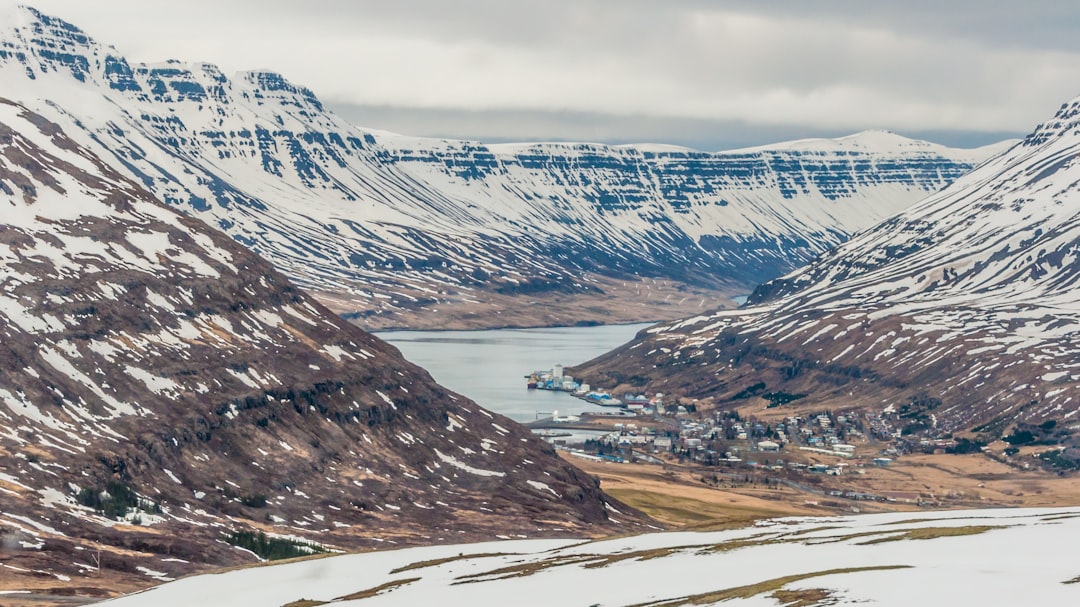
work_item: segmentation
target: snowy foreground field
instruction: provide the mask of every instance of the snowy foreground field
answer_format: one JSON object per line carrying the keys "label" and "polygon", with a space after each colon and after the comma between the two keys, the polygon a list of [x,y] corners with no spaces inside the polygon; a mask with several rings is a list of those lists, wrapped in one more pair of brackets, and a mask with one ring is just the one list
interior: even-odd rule
{"label": "snowy foreground field", "polygon": [[327,603],[335,606],[496,605],[578,606],[787,605],[1080,605],[1080,557],[1075,549],[1080,535],[1080,508],[1059,509],[1008,509],[772,520],[746,529],[710,533],[672,532],[593,542],[529,540],[421,548],[333,557],[191,577],[106,603],[112,607],[140,606],[171,607],[190,606],[311,607]]}

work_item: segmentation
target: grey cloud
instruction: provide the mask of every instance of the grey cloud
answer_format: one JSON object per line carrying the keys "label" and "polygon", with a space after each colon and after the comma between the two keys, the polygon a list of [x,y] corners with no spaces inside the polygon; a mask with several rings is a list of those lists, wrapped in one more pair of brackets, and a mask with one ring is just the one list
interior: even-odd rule
{"label": "grey cloud", "polygon": [[[683,141],[685,124],[773,125],[781,131],[842,134],[865,128],[999,132],[1028,129],[1080,89],[1080,5],[1042,0],[1023,3],[911,0],[903,3],[844,0],[722,0],[510,0],[311,0],[303,3],[292,0],[188,0],[183,3],[149,3],[133,0],[39,0],[40,8],[68,19],[138,60],[182,59],[217,62],[227,70],[265,68],[276,70],[327,99],[362,106],[396,106],[400,115],[424,116],[424,133],[434,132],[439,115],[462,122],[444,124],[439,131],[467,137],[460,124],[471,124],[483,134],[483,121],[465,116],[520,112],[519,121],[537,120],[528,133],[541,135],[546,127],[572,138],[589,138],[599,124],[609,131],[603,139],[634,140],[638,135],[619,136],[613,129],[623,128],[659,141]],[[636,127],[639,123],[672,130],[668,134]],[[382,112],[379,119],[393,120],[394,112]],[[452,118],[443,108],[453,108],[461,114]],[[568,120],[570,116],[590,116],[591,120]]]}
{"label": "grey cloud", "polygon": [[[851,130],[814,128],[807,126],[766,125],[734,120],[704,120],[640,116],[620,116],[600,113],[556,111],[421,109],[330,102],[329,107],[344,118],[359,126],[382,129],[409,135],[456,139],[471,139],[489,143],[533,141],[583,141],[613,144],[648,143],[668,143],[705,151],[719,151],[812,137],[837,137],[851,134]],[[900,133],[906,136],[963,148],[976,147],[1012,138],[1022,137],[1025,133],[1004,131],[987,132],[956,130],[916,130]]]}
{"label": "grey cloud", "polygon": [[756,0],[551,0],[540,2],[493,0],[396,0],[321,0],[300,4],[291,0],[272,0],[256,3],[265,14],[326,17],[330,23],[352,28],[368,23],[397,32],[437,36],[444,40],[481,39],[512,45],[546,44],[555,41],[580,42],[579,34],[591,33],[597,42],[664,39],[678,30],[681,16],[690,11],[732,12],[757,15],[772,19],[791,19],[872,27],[926,37],[950,36],[995,46],[1013,46],[1074,51],[1080,49],[1080,5],[1059,0],[1032,0],[1021,3],[997,0],[908,0],[904,2],[881,2],[861,0],[771,0],[767,3]]}

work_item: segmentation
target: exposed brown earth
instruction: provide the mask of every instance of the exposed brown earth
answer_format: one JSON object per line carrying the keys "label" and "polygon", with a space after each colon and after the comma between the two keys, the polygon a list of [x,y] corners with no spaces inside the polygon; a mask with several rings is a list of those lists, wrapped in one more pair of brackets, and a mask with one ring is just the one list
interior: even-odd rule
{"label": "exposed brown earth", "polygon": [[[590,274],[581,279],[592,287],[589,291],[572,293],[554,292],[508,295],[480,288],[472,290],[449,290],[414,303],[399,302],[400,308],[392,310],[380,309],[362,300],[350,299],[347,295],[323,292],[312,293],[316,298],[333,311],[344,316],[366,330],[377,331],[405,329],[416,330],[467,330],[633,323],[670,320],[698,314],[711,309],[736,307],[731,298],[749,291],[749,287],[734,285],[725,289],[713,290],[664,279],[621,280]],[[418,291],[411,294],[419,299],[423,294]]]}
{"label": "exposed brown earth", "polygon": [[[850,472],[840,476],[819,476],[812,480],[800,479],[804,489],[787,485],[765,485],[757,475],[734,474],[735,479],[714,478],[721,470],[693,466],[615,463],[586,460],[563,454],[566,458],[599,479],[606,492],[672,526],[693,529],[708,529],[744,526],[758,520],[784,516],[826,516],[856,512],[911,511],[914,518],[927,509],[1011,508],[1075,506],[1080,503],[1080,477],[1063,477],[1035,469],[1021,470],[980,454],[960,455],[920,455],[906,456],[885,467],[864,467],[863,474]],[[854,501],[822,495],[833,490],[890,495],[893,502]],[[779,457],[792,461],[819,461],[798,454],[780,453]]]}

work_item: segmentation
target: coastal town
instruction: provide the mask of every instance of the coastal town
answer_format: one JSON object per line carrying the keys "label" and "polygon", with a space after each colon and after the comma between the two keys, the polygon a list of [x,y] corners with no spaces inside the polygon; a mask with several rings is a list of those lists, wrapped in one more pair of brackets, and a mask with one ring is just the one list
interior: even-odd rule
{"label": "coastal town", "polygon": [[927,507],[942,505],[942,499],[965,497],[931,492],[868,489],[860,486],[869,473],[891,468],[898,459],[908,455],[981,452],[987,449],[964,440],[918,438],[907,432],[908,424],[895,407],[886,407],[880,414],[825,410],[786,415],[772,414],[767,419],[740,413],[738,408],[724,409],[665,399],[664,394],[614,393],[575,381],[559,364],[550,369],[526,374],[527,388],[563,392],[600,408],[573,415],[555,415],[527,424],[533,431],[570,456],[620,464],[639,463],[686,467],[708,472],[700,477],[718,483],[785,485],[850,504],[857,502],[901,503]]}

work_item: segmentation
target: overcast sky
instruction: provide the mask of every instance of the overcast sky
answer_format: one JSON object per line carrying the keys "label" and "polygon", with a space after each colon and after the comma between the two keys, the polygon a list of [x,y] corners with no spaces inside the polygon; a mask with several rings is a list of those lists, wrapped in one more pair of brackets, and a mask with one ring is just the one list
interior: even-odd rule
{"label": "overcast sky", "polygon": [[312,89],[329,106],[357,124],[411,134],[497,141],[566,139],[617,142],[657,141],[713,150],[812,136],[838,136],[866,129],[887,129],[952,145],[971,146],[1024,134],[1080,92],[1080,4],[1061,0],[992,1],[982,0],[833,0],[708,0],[251,0],[40,0],[30,5],[66,19],[134,61],[178,60],[215,62],[225,70],[270,69]]}

